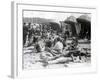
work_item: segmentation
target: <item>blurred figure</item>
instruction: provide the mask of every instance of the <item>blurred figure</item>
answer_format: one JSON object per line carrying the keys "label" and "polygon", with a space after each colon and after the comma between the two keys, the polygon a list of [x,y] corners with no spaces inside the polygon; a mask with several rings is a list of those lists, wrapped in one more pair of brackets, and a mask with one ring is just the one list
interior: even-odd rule
{"label": "blurred figure", "polygon": [[52,45],[52,41],[50,37],[46,42],[45,49],[46,51],[52,53],[51,51]]}
{"label": "blurred figure", "polygon": [[25,45],[27,39],[28,31],[28,26],[27,28],[26,23],[23,23],[23,45]]}
{"label": "blurred figure", "polygon": [[57,40],[56,44],[55,44],[53,49],[56,51],[56,54],[61,54],[63,49],[63,43],[62,43],[60,38],[58,36]]}
{"label": "blurred figure", "polygon": [[43,39],[38,39],[38,41],[36,43],[36,48],[37,52],[41,52],[45,50],[45,44]]}
{"label": "blurred figure", "polygon": [[78,39],[75,37],[74,36],[71,44],[71,48],[72,50],[77,48],[78,43]]}

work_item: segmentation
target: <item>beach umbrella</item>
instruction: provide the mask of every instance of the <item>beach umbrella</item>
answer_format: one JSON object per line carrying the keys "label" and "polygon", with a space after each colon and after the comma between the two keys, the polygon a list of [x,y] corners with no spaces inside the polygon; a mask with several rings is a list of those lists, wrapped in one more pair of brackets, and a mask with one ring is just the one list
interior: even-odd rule
{"label": "beach umbrella", "polygon": [[89,40],[91,37],[91,17],[88,15],[81,15],[81,16],[77,18],[78,23],[82,24],[81,25],[81,28],[80,37],[85,38],[83,37],[88,37]]}
{"label": "beach umbrella", "polygon": [[71,23],[69,24],[73,23],[77,23],[76,17],[72,16],[70,16],[63,22],[67,23]]}
{"label": "beach umbrella", "polygon": [[60,26],[59,23],[55,22],[49,22],[49,23],[51,27],[51,29],[59,31],[60,30]]}
{"label": "beach umbrella", "polygon": [[76,24],[77,22],[76,17],[72,16],[71,16],[67,17],[67,18],[64,22],[68,24],[70,24],[71,32],[72,30],[72,35],[75,36],[77,35],[76,28]]}
{"label": "beach umbrella", "polygon": [[81,16],[77,18],[77,21],[81,23],[82,23],[86,22],[84,23],[88,22],[87,23],[91,22],[91,18],[87,15],[81,15]]}

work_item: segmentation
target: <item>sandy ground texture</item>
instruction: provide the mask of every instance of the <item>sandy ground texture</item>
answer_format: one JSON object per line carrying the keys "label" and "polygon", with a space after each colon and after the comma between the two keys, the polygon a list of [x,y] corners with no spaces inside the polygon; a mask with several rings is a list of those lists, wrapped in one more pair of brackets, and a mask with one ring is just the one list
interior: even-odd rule
{"label": "sandy ground texture", "polygon": [[[91,66],[91,59],[89,56],[87,59],[87,61],[84,61],[84,57],[82,62],[82,59],[80,62],[79,57],[78,59],[77,57],[75,62],[71,61],[71,58],[69,57],[61,57],[58,59],[51,61],[46,62],[46,59],[49,57],[49,58],[53,56],[51,55],[50,54],[51,53],[44,51],[45,52],[35,53],[34,50],[34,46],[30,46],[30,47],[23,48],[23,68],[26,69],[36,69],[51,68],[60,68],[64,67],[67,68],[80,67]],[[87,48],[90,49],[91,47],[89,42],[89,44],[85,43],[83,44],[79,44],[79,46],[83,48]],[[47,55],[48,57],[45,57],[46,54],[49,54]],[[57,63],[58,62],[60,63]]]}

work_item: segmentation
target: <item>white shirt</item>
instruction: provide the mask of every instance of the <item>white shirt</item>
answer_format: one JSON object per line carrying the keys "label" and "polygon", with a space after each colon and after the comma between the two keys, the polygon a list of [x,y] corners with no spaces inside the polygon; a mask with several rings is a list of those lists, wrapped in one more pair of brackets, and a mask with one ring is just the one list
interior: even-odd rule
{"label": "white shirt", "polygon": [[59,41],[55,44],[54,49],[62,51],[63,47],[63,44]]}
{"label": "white shirt", "polygon": [[43,41],[44,40],[39,41],[38,43],[42,52],[43,51],[45,50],[45,45]]}

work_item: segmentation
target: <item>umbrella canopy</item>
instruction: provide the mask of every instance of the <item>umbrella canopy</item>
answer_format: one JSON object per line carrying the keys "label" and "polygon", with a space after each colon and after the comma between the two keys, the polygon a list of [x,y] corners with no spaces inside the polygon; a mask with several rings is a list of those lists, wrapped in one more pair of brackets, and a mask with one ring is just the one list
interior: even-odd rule
{"label": "umbrella canopy", "polygon": [[59,23],[53,22],[49,22],[49,23],[51,27],[51,29],[56,30],[60,31],[58,30],[60,30],[60,26]]}
{"label": "umbrella canopy", "polygon": [[76,30],[76,25],[75,25],[77,22],[76,17],[72,16],[69,16],[64,22],[70,25],[69,27],[71,28],[72,35],[75,36],[77,35]]}
{"label": "umbrella canopy", "polygon": [[80,22],[91,22],[91,18],[87,15],[81,15],[78,19],[77,17],[77,21]]}
{"label": "umbrella canopy", "polygon": [[63,22],[68,23],[77,23],[76,17],[72,16],[69,17]]}

